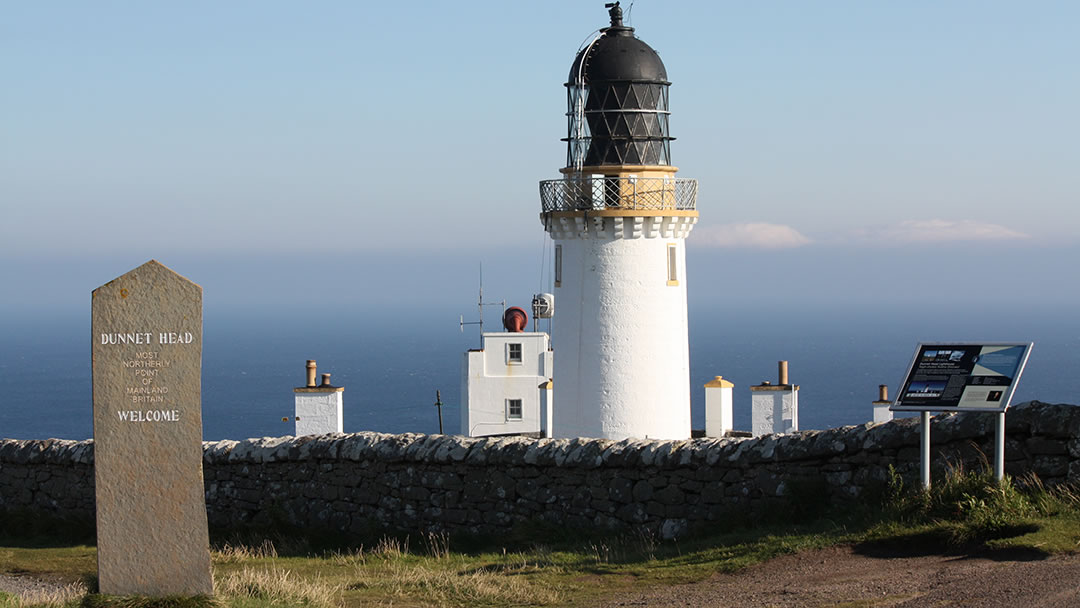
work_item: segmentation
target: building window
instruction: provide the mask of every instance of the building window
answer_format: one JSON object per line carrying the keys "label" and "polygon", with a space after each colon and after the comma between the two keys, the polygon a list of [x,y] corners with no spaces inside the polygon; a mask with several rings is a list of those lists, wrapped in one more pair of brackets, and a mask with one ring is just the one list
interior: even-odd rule
{"label": "building window", "polygon": [[677,248],[675,244],[667,244],[667,286],[678,286],[677,265]]}
{"label": "building window", "polygon": [[506,416],[507,420],[521,420],[523,416],[522,399],[506,399]]}
{"label": "building window", "polygon": [[522,343],[507,343],[507,362],[511,364],[518,364],[522,363]]}
{"label": "building window", "polygon": [[562,277],[562,244],[555,244],[554,263],[554,287],[561,287]]}

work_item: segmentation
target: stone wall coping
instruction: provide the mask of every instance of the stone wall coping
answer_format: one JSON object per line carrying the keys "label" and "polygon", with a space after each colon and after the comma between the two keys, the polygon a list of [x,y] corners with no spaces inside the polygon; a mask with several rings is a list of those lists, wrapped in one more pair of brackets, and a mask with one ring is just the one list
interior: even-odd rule
{"label": "stone wall coping", "polygon": [[[886,422],[747,438],[708,438],[685,440],[536,439],[521,437],[468,438],[454,435],[394,434],[367,432],[296,437],[286,436],[202,442],[205,465],[254,464],[316,460],[452,463],[482,466],[491,464],[570,467],[589,469],[603,467],[693,467],[726,461],[753,464],[767,462],[811,460],[866,451],[873,452],[918,444],[919,424],[916,416]],[[1080,437],[1080,406],[1029,401],[1010,408],[1006,417],[1006,431],[1056,438]],[[88,465],[93,464],[93,440],[26,440],[0,439],[0,463],[27,464],[50,463],[74,463]],[[996,417],[979,413],[943,413],[932,418],[931,441],[936,444],[984,436],[993,432]]]}

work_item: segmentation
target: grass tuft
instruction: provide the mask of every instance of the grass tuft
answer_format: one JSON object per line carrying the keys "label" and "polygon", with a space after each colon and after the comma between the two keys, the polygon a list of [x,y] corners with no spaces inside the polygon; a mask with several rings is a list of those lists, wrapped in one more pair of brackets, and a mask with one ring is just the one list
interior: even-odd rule
{"label": "grass tuft", "polygon": [[563,597],[553,587],[537,585],[522,577],[507,576],[505,572],[498,572],[484,568],[462,570],[437,568],[421,563],[407,563],[394,561],[377,568],[358,569],[356,573],[357,580],[349,585],[349,589],[366,589],[396,598],[419,600],[426,606],[517,605],[544,606],[558,604]]}
{"label": "grass tuft", "polygon": [[450,536],[445,532],[435,532],[429,531],[423,536],[424,544],[428,554],[435,559],[444,559],[450,556]]}
{"label": "grass tuft", "polygon": [[372,555],[385,559],[401,558],[409,554],[409,546],[408,539],[402,540],[398,538],[386,536],[380,539],[371,551]]}
{"label": "grass tuft", "polygon": [[254,545],[224,543],[220,548],[211,552],[212,559],[216,563],[238,563],[251,560],[277,558],[278,554],[273,542],[269,539],[265,539]]}
{"label": "grass tuft", "polygon": [[145,596],[137,595],[117,596],[97,594],[88,594],[83,597],[81,603],[78,604],[79,608],[221,608],[220,600],[209,596]]}
{"label": "grass tuft", "polygon": [[86,593],[86,588],[77,582],[57,589],[29,591],[20,595],[0,592],[0,608],[63,608],[77,605],[79,601]]}
{"label": "grass tuft", "polygon": [[288,570],[276,567],[258,568],[246,567],[238,571],[225,574],[216,581],[216,590],[219,596],[228,599],[228,606],[257,606],[290,607],[299,606],[315,608],[332,608],[339,605],[341,589],[316,577],[300,577]]}

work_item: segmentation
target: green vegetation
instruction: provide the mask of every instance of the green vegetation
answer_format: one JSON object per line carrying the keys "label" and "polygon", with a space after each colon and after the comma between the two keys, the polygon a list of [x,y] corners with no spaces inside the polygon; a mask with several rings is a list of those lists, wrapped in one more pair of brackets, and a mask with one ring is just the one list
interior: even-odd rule
{"label": "green vegetation", "polygon": [[223,605],[214,598],[203,596],[186,597],[182,596],[168,596],[156,597],[134,596],[115,597],[96,594],[88,594],[80,602],[69,604],[69,606],[81,608],[216,608]]}
{"label": "green vegetation", "polygon": [[719,528],[675,541],[662,541],[645,532],[615,536],[587,535],[539,526],[525,527],[497,540],[439,534],[409,537],[372,537],[369,544],[335,544],[333,540],[279,532],[217,538],[212,551],[216,597],[179,598],[113,597],[94,594],[94,548],[87,545],[66,545],[41,536],[38,529],[29,538],[9,532],[0,537],[0,573],[37,576],[70,584],[65,591],[23,599],[0,592],[0,608],[43,606],[99,608],[205,608],[383,606],[562,606],[571,597],[582,606],[614,592],[700,580],[718,571],[731,572],[780,555],[837,544],[850,544],[867,553],[891,556],[921,552],[996,553],[1028,558],[1080,550],[1080,493],[1067,487],[1045,488],[1033,477],[997,484],[986,474],[954,470],[927,492],[906,488],[896,474],[882,493],[881,507],[829,506],[820,487],[793,487],[789,495],[801,518],[799,524],[783,523],[795,510],[777,509],[762,513],[754,521],[737,512]]}
{"label": "green vegetation", "polygon": [[1014,480],[1007,477],[999,485],[988,472],[968,472],[953,469],[928,492],[920,490],[905,490],[900,477],[893,472],[883,505],[879,522],[867,529],[863,540],[869,545],[938,548],[956,551],[1010,551],[1032,557],[1045,556],[1056,553],[1071,553],[1080,550],[1080,495],[1074,487],[1058,486],[1049,490],[1033,475]]}

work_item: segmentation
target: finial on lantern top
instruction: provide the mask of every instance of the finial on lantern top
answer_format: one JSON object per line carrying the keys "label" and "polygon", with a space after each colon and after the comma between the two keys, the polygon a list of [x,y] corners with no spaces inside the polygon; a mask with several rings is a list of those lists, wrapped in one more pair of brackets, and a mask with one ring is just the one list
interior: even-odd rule
{"label": "finial on lantern top", "polygon": [[611,27],[618,28],[623,27],[623,14],[618,1],[605,4],[605,8],[608,8],[611,21]]}

